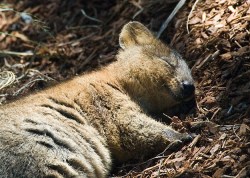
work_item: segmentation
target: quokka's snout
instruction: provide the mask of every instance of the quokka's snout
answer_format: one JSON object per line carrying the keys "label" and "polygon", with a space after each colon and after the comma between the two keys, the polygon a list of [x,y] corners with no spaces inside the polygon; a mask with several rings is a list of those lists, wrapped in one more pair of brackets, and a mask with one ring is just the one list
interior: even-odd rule
{"label": "quokka's snout", "polygon": [[187,82],[189,81],[184,81],[180,84],[182,84],[182,89],[183,97],[186,98],[193,97],[194,96],[195,88],[194,84],[192,83]]}

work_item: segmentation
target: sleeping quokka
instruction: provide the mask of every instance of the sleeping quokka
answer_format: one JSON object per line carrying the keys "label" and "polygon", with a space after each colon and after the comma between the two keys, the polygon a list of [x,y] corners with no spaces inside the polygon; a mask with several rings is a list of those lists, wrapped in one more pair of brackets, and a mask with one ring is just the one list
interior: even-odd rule
{"label": "sleeping quokka", "polygon": [[190,135],[180,133],[150,117],[147,113],[159,113],[184,101],[194,97],[194,86],[190,71],[187,65],[180,55],[157,39],[153,35],[145,26],[138,22],[130,22],[124,26],[120,34],[119,41],[121,48],[117,56],[117,61],[99,70],[78,76],[70,80],[2,106],[0,108],[0,178],[40,178],[44,177],[51,178],[73,177],[102,178],[107,177],[111,168],[112,159],[122,162],[143,155],[148,156],[154,153],[158,153],[164,150],[166,146],[176,141],[188,139]]}

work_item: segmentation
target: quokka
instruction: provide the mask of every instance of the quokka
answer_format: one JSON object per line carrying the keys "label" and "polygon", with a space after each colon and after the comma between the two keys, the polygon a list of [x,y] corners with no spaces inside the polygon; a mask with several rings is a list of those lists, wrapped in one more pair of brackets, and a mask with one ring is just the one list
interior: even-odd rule
{"label": "quokka", "polygon": [[121,48],[117,56],[117,61],[99,70],[78,76],[70,80],[2,106],[0,108],[0,178],[52,178],[73,177],[102,178],[107,177],[111,168],[112,159],[122,162],[140,156],[147,156],[164,150],[168,144],[178,141],[182,141],[191,137],[187,134],[182,134],[163,124],[154,120],[147,114],[152,113],[159,113],[184,101],[194,97],[194,83],[188,67],[180,55],[157,39],[153,35],[145,26],[138,22],[130,22],[124,26],[120,34],[119,41]]}

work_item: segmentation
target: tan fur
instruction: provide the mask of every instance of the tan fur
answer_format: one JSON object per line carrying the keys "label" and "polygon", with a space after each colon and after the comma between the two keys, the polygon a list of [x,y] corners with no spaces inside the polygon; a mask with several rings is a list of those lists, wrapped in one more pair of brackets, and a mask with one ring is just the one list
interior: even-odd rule
{"label": "tan fur", "polygon": [[17,177],[33,178],[46,177],[75,177],[73,176],[106,178],[111,167],[111,157],[121,162],[141,156],[145,156],[162,151],[169,143],[187,138],[187,134],[180,134],[169,127],[152,119],[147,113],[159,113],[185,100],[182,94],[181,81],[186,80],[193,82],[188,67],[179,55],[155,38],[147,28],[138,22],[129,22],[123,29],[120,35],[120,44],[122,48],[117,56],[117,61],[100,70],[76,77],[71,80],[3,106],[0,109],[0,177],[12,178]]}

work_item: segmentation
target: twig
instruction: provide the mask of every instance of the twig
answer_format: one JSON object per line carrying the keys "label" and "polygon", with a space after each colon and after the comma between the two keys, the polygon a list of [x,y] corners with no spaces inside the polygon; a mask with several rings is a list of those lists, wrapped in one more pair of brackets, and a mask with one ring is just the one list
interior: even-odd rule
{"label": "twig", "polygon": [[192,7],[192,8],[188,16],[186,26],[187,32],[189,35],[190,32],[188,26],[190,18],[196,6],[199,1],[200,0],[196,0],[193,6]]}
{"label": "twig", "polygon": [[164,30],[166,29],[169,23],[180,9],[181,8],[182,8],[186,1],[187,0],[180,0],[174,9],[168,17],[163,23],[161,26],[159,31],[157,35],[157,38],[159,38]]}
{"label": "twig", "polygon": [[207,61],[215,59],[220,53],[220,50],[215,51],[213,54],[212,54],[209,56],[197,66],[197,68],[201,68]]}
{"label": "twig", "polygon": [[161,155],[164,155],[166,151],[170,149],[174,146],[176,146],[174,145],[182,142],[180,140],[176,140],[172,142],[164,149],[164,151],[157,155],[155,158],[161,158]]}
{"label": "twig", "polygon": [[140,14],[144,11],[144,8],[140,8],[140,10],[135,13],[132,18],[133,19],[134,19]]}
{"label": "twig", "polygon": [[102,21],[93,17],[88,16],[84,10],[82,8],[81,11],[84,16],[85,17],[90,20],[100,23],[102,23]]}
{"label": "twig", "polygon": [[163,114],[164,116],[168,118],[168,119],[172,121],[172,118],[166,114],[164,112]]}
{"label": "twig", "polygon": [[171,154],[165,157],[167,159],[162,160],[159,161],[161,162],[151,167],[145,169],[143,172],[146,172],[151,170],[154,169],[160,165],[158,164],[162,164],[162,162],[160,161],[164,161],[163,165],[167,164],[166,163],[170,158],[171,156],[172,158],[173,154],[172,152]]}
{"label": "twig", "polygon": [[26,72],[27,74],[30,73],[28,74],[35,73],[32,75],[36,74],[43,77],[45,80],[49,80],[56,81],[55,79],[48,76],[35,69],[28,69]]}
{"label": "twig", "polygon": [[0,73],[0,90],[10,85],[14,82],[16,78],[14,73],[10,71],[4,71]]}
{"label": "twig", "polygon": [[192,130],[199,129],[203,127],[207,126],[207,124],[211,121],[197,121],[195,122],[191,122],[190,125]]}
{"label": "twig", "polygon": [[233,128],[232,128],[234,133],[239,140],[241,140],[241,139],[237,134],[236,132],[237,128],[235,130],[235,126],[234,124]]}
{"label": "twig", "polygon": [[194,65],[191,70],[192,71],[195,69],[200,69],[204,64],[210,60],[214,59],[220,54],[220,50],[215,51],[213,54],[209,54],[205,59],[201,61],[202,60],[198,60]]}
{"label": "twig", "polygon": [[201,135],[197,135],[189,145],[188,147],[193,147],[195,144],[196,146],[196,144],[201,137]]}
{"label": "twig", "polygon": [[28,56],[32,56],[35,54],[31,51],[23,52],[17,52],[4,50],[0,50],[0,55],[7,55],[22,56],[26,57]]}
{"label": "twig", "polygon": [[75,40],[70,41],[63,43],[58,44],[57,46],[60,47],[67,45],[73,44],[74,43],[79,42],[83,40],[87,40],[86,39],[91,37],[97,33],[95,32],[92,33],[88,35]]}
{"label": "twig", "polygon": [[222,108],[217,108],[217,109],[212,116],[210,120],[213,120],[214,118],[221,109]]}
{"label": "twig", "polygon": [[163,160],[164,159],[161,159],[159,165],[158,172],[157,173],[157,177],[160,177],[160,173],[162,173],[160,171],[162,166]]}
{"label": "twig", "polygon": [[242,47],[238,41],[237,40],[233,41],[238,45],[238,47],[242,48]]}
{"label": "twig", "polygon": [[230,115],[233,109],[233,105],[230,105],[230,106],[226,114],[229,115]]}
{"label": "twig", "polygon": [[67,30],[74,30],[88,28],[95,28],[100,29],[100,26],[98,25],[85,25],[81,26],[69,27],[66,27]]}
{"label": "twig", "polygon": [[0,6],[0,12],[9,11],[14,11],[14,9],[10,8],[1,8]]}
{"label": "twig", "polygon": [[[93,51],[81,64],[81,68],[85,67],[93,58],[95,56],[97,49],[97,48],[94,50]],[[83,54],[82,52],[78,57],[77,60],[80,60],[82,58]]]}
{"label": "twig", "polygon": [[[171,157],[173,153],[169,154],[171,155],[166,156],[162,156],[170,147],[171,149],[171,145],[172,147],[176,142],[177,141],[170,143],[165,149],[164,151],[160,153],[156,156],[145,161],[140,163],[127,165],[121,167],[119,168],[124,168],[133,166],[133,167],[142,165],[147,163],[156,159],[167,158],[168,160],[170,156]],[[145,172],[147,170],[146,168]],[[150,169],[149,167],[148,169]]]}
{"label": "twig", "polygon": [[235,176],[223,175],[222,174],[221,178],[235,178]]}
{"label": "twig", "polygon": [[221,130],[219,131],[224,131],[232,129],[233,127],[237,127],[237,129],[240,128],[240,124],[236,124],[232,125],[220,125],[219,129]]}
{"label": "twig", "polygon": [[249,174],[249,170],[250,166],[249,165],[245,167],[239,171],[239,173],[234,177],[236,178],[247,177]]}
{"label": "twig", "polygon": [[20,92],[21,92],[26,88],[27,88],[32,84],[38,81],[44,81],[46,80],[42,78],[38,78],[36,79],[31,81],[27,83],[19,89],[12,95],[15,96],[16,96],[20,94]]}
{"label": "twig", "polygon": [[203,153],[199,153],[199,155],[205,157],[205,158],[209,158],[211,157]]}

